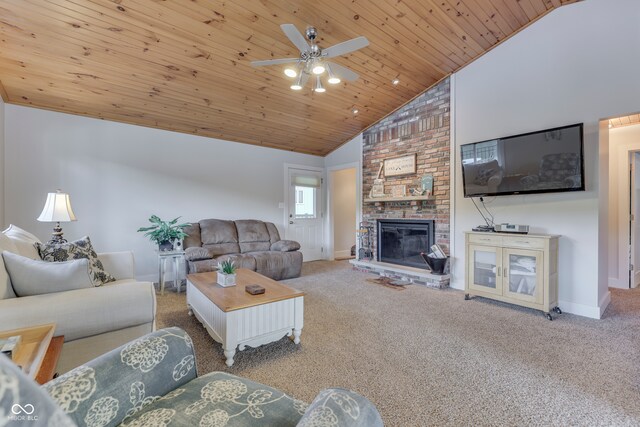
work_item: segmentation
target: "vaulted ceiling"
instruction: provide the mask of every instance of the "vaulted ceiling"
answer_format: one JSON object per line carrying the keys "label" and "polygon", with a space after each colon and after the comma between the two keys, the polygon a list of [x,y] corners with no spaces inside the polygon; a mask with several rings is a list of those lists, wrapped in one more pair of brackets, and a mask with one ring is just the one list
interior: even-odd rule
{"label": "vaulted ceiling", "polygon": [[[214,1],[210,0],[0,0],[0,93],[6,102],[270,147],[321,155],[327,154],[443,78],[468,63],[551,10],[576,0],[279,0]],[[311,24],[319,31],[318,44],[323,48],[361,35],[369,38],[370,46],[334,60],[360,74],[359,80],[328,87],[326,93],[313,93],[309,82],[303,91],[293,92],[281,66],[253,68],[249,61],[299,56],[298,52],[279,28],[281,23],[293,23],[302,31]],[[400,84],[391,84],[396,77]]]}

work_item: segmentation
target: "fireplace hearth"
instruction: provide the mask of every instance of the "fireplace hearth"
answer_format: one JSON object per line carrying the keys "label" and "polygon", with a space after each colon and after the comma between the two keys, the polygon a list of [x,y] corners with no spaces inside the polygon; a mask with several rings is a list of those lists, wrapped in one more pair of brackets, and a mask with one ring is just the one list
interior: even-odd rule
{"label": "fireplace hearth", "polygon": [[378,261],[419,268],[428,269],[428,267],[420,255],[421,252],[429,252],[431,245],[435,243],[434,234],[434,220],[419,220],[379,219],[377,222],[377,257]]}

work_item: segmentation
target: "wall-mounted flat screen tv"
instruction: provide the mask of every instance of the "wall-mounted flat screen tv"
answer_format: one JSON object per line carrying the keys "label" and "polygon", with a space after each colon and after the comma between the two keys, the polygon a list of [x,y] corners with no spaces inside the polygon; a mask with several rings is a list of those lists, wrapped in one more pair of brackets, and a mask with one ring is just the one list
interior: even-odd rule
{"label": "wall-mounted flat screen tv", "polygon": [[472,197],[570,191],[585,191],[583,151],[583,123],[462,145],[461,150],[464,196]]}

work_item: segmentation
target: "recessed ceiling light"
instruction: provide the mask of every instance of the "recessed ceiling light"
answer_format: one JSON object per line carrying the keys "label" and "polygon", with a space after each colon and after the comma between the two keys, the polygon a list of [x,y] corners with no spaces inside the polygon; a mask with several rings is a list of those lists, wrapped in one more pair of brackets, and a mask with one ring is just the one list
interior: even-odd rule
{"label": "recessed ceiling light", "polygon": [[394,85],[398,85],[400,82],[401,81],[397,78],[396,78],[392,80],[392,84]]}
{"label": "recessed ceiling light", "polygon": [[357,108],[353,108],[352,111],[352,113],[355,114],[353,115],[358,114],[359,110]]}

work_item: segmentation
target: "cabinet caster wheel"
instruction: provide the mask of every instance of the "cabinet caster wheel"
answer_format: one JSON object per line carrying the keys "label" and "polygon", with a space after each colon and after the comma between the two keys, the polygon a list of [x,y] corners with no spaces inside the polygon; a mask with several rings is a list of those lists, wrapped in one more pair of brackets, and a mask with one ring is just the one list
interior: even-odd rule
{"label": "cabinet caster wheel", "polygon": [[556,307],[558,306],[554,307],[553,311],[558,314],[562,314],[562,310],[558,307]]}
{"label": "cabinet caster wheel", "polygon": [[546,316],[549,321],[552,321],[553,319],[553,318],[550,313],[546,313]]}
{"label": "cabinet caster wheel", "polygon": [[470,300],[470,296],[469,294],[465,294],[464,299],[466,300]]}

